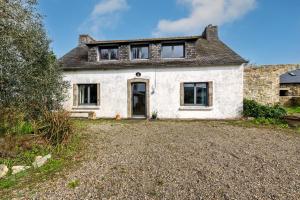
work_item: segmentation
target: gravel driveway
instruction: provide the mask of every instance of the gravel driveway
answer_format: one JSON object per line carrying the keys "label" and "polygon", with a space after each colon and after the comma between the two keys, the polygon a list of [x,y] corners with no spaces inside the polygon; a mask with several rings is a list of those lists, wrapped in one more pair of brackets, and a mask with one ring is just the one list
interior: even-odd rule
{"label": "gravel driveway", "polygon": [[[36,192],[24,190],[22,195],[26,198],[49,199],[300,199],[300,135],[293,133],[284,133],[285,130],[277,130],[239,127],[231,125],[227,122],[215,121],[196,121],[192,122],[172,121],[159,121],[155,122],[137,121],[122,121],[118,123],[111,121],[97,121],[89,124],[87,131],[90,146],[86,149],[84,161],[79,164],[75,169],[66,172],[58,179],[42,183],[35,188]],[[67,184],[73,180],[79,180],[79,186],[72,189]]]}

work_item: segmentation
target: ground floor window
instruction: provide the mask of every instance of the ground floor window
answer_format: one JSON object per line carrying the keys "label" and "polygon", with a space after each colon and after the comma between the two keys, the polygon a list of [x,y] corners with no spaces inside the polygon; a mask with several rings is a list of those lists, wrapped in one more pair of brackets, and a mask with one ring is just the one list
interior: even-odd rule
{"label": "ground floor window", "polygon": [[207,82],[201,83],[184,83],[184,105],[193,105],[204,106],[208,106],[208,84]]}
{"label": "ground floor window", "polygon": [[80,84],[78,85],[79,97],[79,105],[96,105],[97,103],[97,84]]}
{"label": "ground floor window", "polygon": [[289,90],[287,89],[280,89],[280,96],[288,96],[289,94]]}

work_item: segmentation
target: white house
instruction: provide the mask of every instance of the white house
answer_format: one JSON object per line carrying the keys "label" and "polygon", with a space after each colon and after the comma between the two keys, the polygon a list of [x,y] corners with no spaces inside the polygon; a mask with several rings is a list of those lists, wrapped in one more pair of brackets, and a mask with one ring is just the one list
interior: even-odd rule
{"label": "white house", "polygon": [[79,45],[61,58],[65,79],[70,82],[72,86],[68,93],[70,98],[65,102],[64,107],[69,110],[77,116],[84,116],[93,110],[98,118],[113,118],[119,115],[123,118],[133,118],[150,117],[156,111],[159,118],[206,119],[227,119],[240,117],[243,105],[243,64],[247,62],[219,40],[217,27],[209,25],[201,36],[140,39],[128,40],[97,41],[87,35],[80,35]]}

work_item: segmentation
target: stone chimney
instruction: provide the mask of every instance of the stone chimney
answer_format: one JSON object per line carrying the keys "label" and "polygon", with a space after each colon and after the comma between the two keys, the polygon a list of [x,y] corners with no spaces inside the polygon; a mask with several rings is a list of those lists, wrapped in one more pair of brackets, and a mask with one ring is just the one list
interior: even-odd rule
{"label": "stone chimney", "polygon": [[210,24],[210,25],[207,26],[202,34],[203,37],[208,40],[216,40],[220,39],[218,37],[218,27],[216,26],[214,26]]}
{"label": "stone chimney", "polygon": [[82,34],[84,35],[79,35],[79,45],[84,45],[88,43],[90,43],[94,41],[95,41],[92,37],[86,34]]}

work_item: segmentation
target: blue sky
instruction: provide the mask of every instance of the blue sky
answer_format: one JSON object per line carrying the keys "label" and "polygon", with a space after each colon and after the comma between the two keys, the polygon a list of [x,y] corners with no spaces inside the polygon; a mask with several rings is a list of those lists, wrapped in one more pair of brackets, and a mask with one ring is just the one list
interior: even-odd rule
{"label": "blue sky", "polygon": [[252,63],[261,64],[300,63],[300,0],[294,0],[181,0],[64,0],[40,0],[39,10],[44,16],[45,25],[49,36],[52,41],[52,47],[56,55],[60,57],[76,46],[78,41],[78,34],[89,34],[98,40],[141,38],[167,36],[190,35],[200,35],[206,25],[210,24],[219,25],[219,34],[221,39],[228,45],[242,56],[247,59]]}

